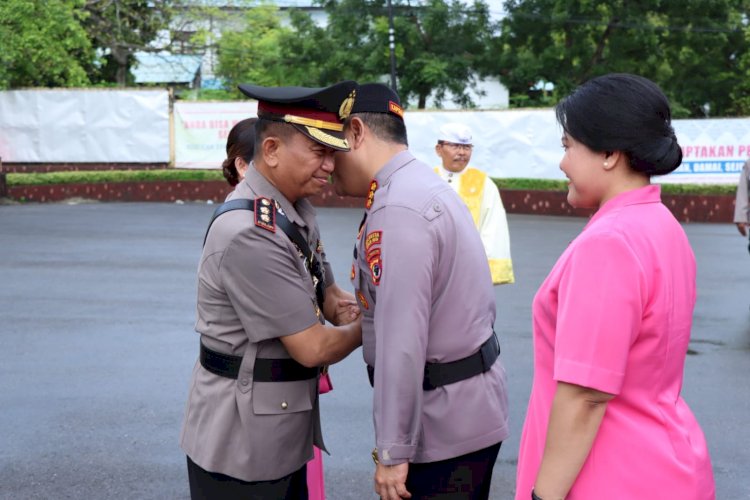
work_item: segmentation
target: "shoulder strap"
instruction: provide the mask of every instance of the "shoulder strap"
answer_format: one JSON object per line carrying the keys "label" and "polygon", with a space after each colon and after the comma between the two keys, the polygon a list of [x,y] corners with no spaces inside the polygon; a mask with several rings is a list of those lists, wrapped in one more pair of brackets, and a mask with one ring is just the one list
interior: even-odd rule
{"label": "shoulder strap", "polygon": [[[315,279],[316,296],[319,306],[322,307],[324,300],[324,279],[322,266],[314,256],[307,242],[293,223],[283,213],[278,211],[272,203],[273,211],[276,225],[282,229],[287,236],[297,247],[303,255],[308,268]],[[235,199],[226,202],[219,206],[215,211],[206,231],[203,244],[205,246],[206,239],[211,226],[218,217],[226,212],[240,209],[245,210],[255,211],[255,201],[248,199]]]}
{"label": "shoulder strap", "polygon": [[234,199],[226,202],[217,207],[208,225],[204,238],[203,247],[205,244],[209,230],[215,220],[221,215],[226,212],[239,209],[254,211],[255,209],[255,205],[254,200],[246,199]]}

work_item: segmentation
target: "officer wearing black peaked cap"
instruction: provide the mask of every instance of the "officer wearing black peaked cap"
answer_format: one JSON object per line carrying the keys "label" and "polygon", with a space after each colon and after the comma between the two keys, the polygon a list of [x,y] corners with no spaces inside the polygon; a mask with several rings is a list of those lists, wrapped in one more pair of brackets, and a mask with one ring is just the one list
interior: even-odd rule
{"label": "officer wearing black peaked cap", "polygon": [[313,456],[313,444],[325,450],[321,435],[318,406],[318,380],[322,367],[342,359],[362,343],[359,314],[354,297],[337,286],[325,255],[313,208],[306,197],[322,192],[332,171],[334,151],[348,151],[342,124],[356,100],[356,82],[343,82],[324,88],[239,86],[243,93],[258,100],[255,155],[242,182],[216,212],[207,232],[199,268],[196,330],[200,335],[200,358],[194,367],[180,443],[187,456],[190,488],[192,499],[244,498],[307,499],[306,464]]}

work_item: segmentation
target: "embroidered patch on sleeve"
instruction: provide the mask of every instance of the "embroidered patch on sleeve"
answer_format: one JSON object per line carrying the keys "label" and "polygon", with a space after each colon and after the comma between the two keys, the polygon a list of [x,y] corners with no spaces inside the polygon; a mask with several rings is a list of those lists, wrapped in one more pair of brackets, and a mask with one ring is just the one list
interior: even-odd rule
{"label": "embroidered patch on sleeve", "polygon": [[366,256],[366,260],[368,263],[371,262],[377,258],[379,258],[381,253],[381,248],[379,247],[374,247],[367,252]]}
{"label": "embroidered patch on sleeve", "polygon": [[369,262],[369,266],[370,268],[372,281],[375,286],[379,285],[382,274],[382,266],[383,266],[381,258],[379,254],[374,260]]}
{"label": "embroidered patch on sleeve", "polygon": [[382,239],[382,231],[374,231],[367,234],[365,241],[365,251],[369,251],[372,246],[381,243]]}

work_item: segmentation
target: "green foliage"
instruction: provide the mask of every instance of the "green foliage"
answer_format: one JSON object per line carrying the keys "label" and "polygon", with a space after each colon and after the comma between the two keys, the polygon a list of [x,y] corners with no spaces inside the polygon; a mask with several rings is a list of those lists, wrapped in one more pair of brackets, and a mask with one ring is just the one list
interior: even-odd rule
{"label": "green foliage", "polygon": [[[676,117],[703,117],[707,103],[710,115],[724,116],[738,112],[734,91],[748,81],[748,74],[739,72],[737,66],[741,55],[747,55],[750,42],[743,32],[747,25],[748,0],[693,0],[628,3],[624,0],[591,0],[584,2],[568,2],[564,0],[507,0],[504,5],[508,15],[502,22],[502,33],[495,43],[494,51],[499,54],[495,72],[509,89],[514,106],[540,106],[555,102],[579,85],[592,77],[611,72],[631,72],[650,78],[661,86],[672,102]],[[554,89],[549,94],[533,87],[540,81],[554,84]]]}
{"label": "green foliage", "polygon": [[221,170],[166,169],[155,169],[153,170],[108,170],[86,171],[67,171],[44,173],[8,173],[6,177],[7,186],[34,185],[65,184],[100,183],[139,182],[164,181],[207,181],[224,180]]}
{"label": "green foliage", "polygon": [[[499,189],[510,190],[530,190],[553,191],[567,191],[567,180],[534,179],[520,178],[492,178]],[[734,195],[736,191],[736,185],[732,184],[677,184],[665,183],[661,185],[662,193],[673,195]]]}
{"label": "green foliage", "polygon": [[[467,92],[476,87],[477,77],[488,72],[491,56],[489,52],[490,42],[496,35],[496,28],[490,20],[488,4],[481,0],[475,0],[471,3],[454,0],[429,0],[418,8],[407,0],[392,0],[398,89],[403,102],[416,98],[420,109],[425,107],[427,97],[434,92],[436,101],[440,106],[450,91],[457,103],[465,107],[474,106]],[[385,0],[320,0],[330,17],[326,31],[337,51],[331,54],[322,62],[328,69],[324,74],[340,79],[351,78],[360,81],[387,81],[390,70],[389,30],[387,4]]]}
{"label": "green foliage", "polygon": [[280,39],[290,30],[281,26],[281,20],[277,7],[270,5],[262,5],[246,11],[242,29],[237,31],[229,30],[223,32],[218,44],[219,52],[218,65],[216,73],[226,81],[226,88],[234,90],[239,83],[252,83],[256,85],[270,86],[293,85],[297,80],[288,76],[288,71],[294,72],[294,68],[287,68],[279,63],[281,56]]}
{"label": "green foliage", "polygon": [[90,42],[80,23],[84,15],[81,10],[84,0],[49,0],[44,2],[24,0],[1,0],[0,5],[0,90],[4,89],[37,86],[47,87],[70,86],[83,86],[89,83],[87,73],[93,60],[93,54]]}
{"label": "green foliage", "polygon": [[94,81],[113,82],[120,86],[132,84],[133,78],[129,71],[135,60],[134,53],[141,50],[154,50],[150,45],[160,31],[168,26],[175,8],[183,3],[175,0],[119,0],[113,1],[87,0],[84,7],[85,15],[83,24],[93,45],[102,55],[98,65],[92,76]]}
{"label": "green foliage", "polygon": [[[329,15],[326,27],[317,26],[307,14],[300,10],[289,10],[289,25],[283,25],[278,10],[266,5],[249,11],[242,30],[224,32],[219,43],[219,64],[217,73],[226,80],[228,89],[241,82],[269,85],[325,86],[340,80],[352,79],[364,82],[389,80],[390,64],[388,13],[385,0],[317,0]],[[477,76],[488,71],[488,42],[494,35],[494,27],[490,21],[488,8],[484,0],[476,0],[469,6],[457,0],[429,0],[425,6],[415,7],[406,0],[393,0],[397,63],[398,89],[403,101],[416,97],[419,108],[424,108],[427,96],[434,91],[438,102],[443,102],[450,91],[457,102],[470,108],[473,104],[468,96],[468,90],[475,87]]]}
{"label": "green foliage", "polygon": [[[739,72],[739,83],[730,91],[730,98],[733,105],[730,113],[742,116],[750,116],[750,49],[739,55],[737,63]],[[744,40],[747,46],[750,46],[750,26],[744,27]]]}
{"label": "green foliage", "polygon": [[[44,173],[6,173],[7,186],[66,184],[135,182],[173,181],[223,181],[224,177],[219,169],[205,170],[182,169],[156,169],[152,170],[106,170],[84,171],[67,171]],[[501,189],[508,190],[524,190],[567,191],[567,180],[512,178],[493,178],[494,183]],[[666,194],[720,195],[734,195],[737,185],[662,184],[662,192]]]}

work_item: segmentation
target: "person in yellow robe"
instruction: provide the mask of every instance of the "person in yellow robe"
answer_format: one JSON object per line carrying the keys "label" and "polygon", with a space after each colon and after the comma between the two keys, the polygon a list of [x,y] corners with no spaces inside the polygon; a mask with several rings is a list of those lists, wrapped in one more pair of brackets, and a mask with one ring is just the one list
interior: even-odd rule
{"label": "person in yellow robe", "polygon": [[471,128],[459,123],[449,123],[440,127],[438,139],[435,149],[443,164],[434,169],[444,180],[450,184],[468,206],[485,248],[492,276],[493,284],[505,284],[515,282],[511,258],[509,233],[506,214],[497,186],[487,174],[469,165],[473,149]]}

